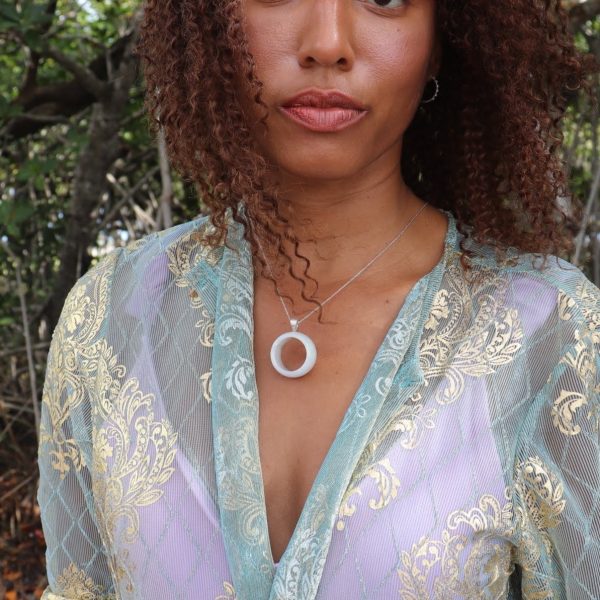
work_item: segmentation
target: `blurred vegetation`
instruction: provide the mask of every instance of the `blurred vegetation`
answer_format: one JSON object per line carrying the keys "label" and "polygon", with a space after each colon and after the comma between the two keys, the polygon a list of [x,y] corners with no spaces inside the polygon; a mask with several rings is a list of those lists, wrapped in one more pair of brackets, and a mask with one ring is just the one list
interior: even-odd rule
{"label": "blurred vegetation", "polygon": [[[29,0],[0,0],[0,597],[36,597],[43,586],[43,541],[35,499],[37,484],[36,454],[39,406],[50,337],[68,291],[97,257],[114,247],[146,234],[195,217],[200,211],[194,187],[171,173],[161,140],[152,140],[142,107],[143,89],[137,58],[132,52],[140,14],[140,2],[131,0],[51,0],[46,3]],[[588,207],[574,256],[564,257],[579,265],[600,286],[600,224],[598,198],[600,166],[598,158],[598,107],[592,107],[581,97],[573,97],[565,124],[564,156],[574,193]],[[600,0],[567,3],[578,45],[600,58]]]}

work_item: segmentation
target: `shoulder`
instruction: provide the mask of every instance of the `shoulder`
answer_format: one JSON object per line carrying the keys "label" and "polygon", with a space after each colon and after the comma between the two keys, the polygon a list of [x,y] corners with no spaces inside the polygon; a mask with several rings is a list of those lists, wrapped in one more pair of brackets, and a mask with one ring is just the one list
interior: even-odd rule
{"label": "shoulder", "polygon": [[102,257],[77,283],[84,284],[91,279],[95,279],[109,271],[115,280],[114,284],[126,287],[144,281],[147,286],[153,279],[169,272],[178,277],[183,276],[201,260],[212,261],[214,254],[218,255],[219,251],[208,246],[203,239],[203,234],[213,230],[208,215],[204,215],[161,231],[151,233],[129,243],[122,247],[115,248]]}
{"label": "shoulder", "polygon": [[504,257],[497,255],[494,246],[476,245],[471,240],[467,246],[474,249],[470,273],[463,269],[458,251],[450,261],[446,280],[434,307],[435,335],[441,331],[438,315],[446,316],[443,324],[462,348],[480,348],[483,353],[469,360],[489,363],[488,372],[501,363],[500,377],[509,377],[515,396],[504,399],[510,405],[515,402],[526,404],[525,399],[531,398],[546,386],[550,378],[564,372],[567,364],[573,364],[588,385],[594,386],[600,370],[595,364],[600,356],[600,291],[579,268],[567,261],[550,254],[544,263],[542,256],[510,249]]}
{"label": "shoulder", "polygon": [[200,234],[211,227],[208,215],[200,217],[158,232],[154,232],[120,247],[113,248],[106,253],[76,281],[68,293],[55,331],[64,338],[84,338],[89,341],[99,332],[108,313],[111,299],[117,296],[122,299],[133,296],[151,301],[153,294],[160,294],[174,277],[179,286],[182,280],[202,259],[211,261],[213,250],[204,243]]}
{"label": "shoulder", "polygon": [[122,248],[116,250],[119,254],[118,262],[115,266],[117,271],[127,271],[132,278],[138,278],[142,275],[147,276],[146,269],[156,269],[160,265],[176,275],[181,275],[196,263],[203,258],[210,260],[212,249],[203,241],[203,234],[213,230],[209,217],[204,215],[191,220],[171,227],[167,229],[152,233],[131,242]]}
{"label": "shoulder", "polygon": [[539,324],[573,330],[577,328],[593,332],[597,344],[600,336],[600,290],[586,275],[581,269],[570,262],[554,255],[548,255],[544,258],[541,254],[523,252],[511,247],[502,259],[498,257],[495,248],[489,245],[476,243],[470,240],[468,246],[473,250],[474,256],[472,260],[473,272],[469,281],[471,290],[484,290],[495,283],[495,287],[501,289],[504,302]]}

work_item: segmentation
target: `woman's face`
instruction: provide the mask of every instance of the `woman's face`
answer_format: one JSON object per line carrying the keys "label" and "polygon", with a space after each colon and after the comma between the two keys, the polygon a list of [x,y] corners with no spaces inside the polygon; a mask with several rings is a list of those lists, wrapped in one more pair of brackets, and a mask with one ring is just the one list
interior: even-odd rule
{"label": "woman's face", "polygon": [[[345,178],[361,172],[375,161],[386,161],[399,166],[402,137],[419,105],[426,82],[436,71],[438,57],[435,29],[435,0],[242,0],[243,13],[250,51],[255,59],[257,76],[264,84],[262,98],[269,108],[268,131],[259,126],[256,132],[261,150],[270,161],[292,176],[312,180]],[[286,110],[281,107],[292,97],[308,89],[326,92],[340,91],[363,105],[363,112],[338,106],[325,108],[307,105]],[[260,114],[246,94],[244,103],[256,117]],[[348,118],[350,125],[340,127]]]}

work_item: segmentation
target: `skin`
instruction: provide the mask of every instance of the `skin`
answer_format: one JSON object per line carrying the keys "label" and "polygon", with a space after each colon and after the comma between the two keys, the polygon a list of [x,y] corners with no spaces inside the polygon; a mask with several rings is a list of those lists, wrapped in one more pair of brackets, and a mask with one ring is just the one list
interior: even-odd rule
{"label": "skin", "polygon": [[[441,51],[435,32],[435,0],[391,0],[382,8],[373,0],[244,0],[242,5],[249,48],[255,59],[257,75],[264,85],[262,97],[269,107],[268,128],[256,127],[256,138],[271,167],[270,178],[280,186],[284,209],[301,239],[314,239],[299,248],[312,262],[310,273],[319,283],[318,299],[324,300],[361,268],[396,234],[424,203],[404,183],[400,167],[403,135],[419,106],[427,80],[438,72]],[[312,338],[318,349],[318,363],[308,375],[299,379],[286,379],[274,371],[268,355],[274,338],[291,327],[271,283],[258,275],[254,282],[254,347],[259,398],[259,445],[273,559],[279,560],[288,543],[313,482],[344,415],[384,337],[414,284],[431,270],[441,258],[447,227],[446,216],[428,206],[397,243],[324,309],[325,324],[319,324],[315,314],[299,327]],[[356,124],[337,132],[312,132],[288,119],[277,108],[285,100],[306,88],[338,89],[366,104],[369,113]],[[316,306],[300,299],[300,286],[279,270],[282,262],[272,253],[268,258],[277,275],[279,289],[294,298],[294,308],[288,303],[289,312],[300,317]],[[303,363],[304,351],[289,343],[282,356],[289,369]],[[242,95],[246,111],[254,115],[254,104]]]}

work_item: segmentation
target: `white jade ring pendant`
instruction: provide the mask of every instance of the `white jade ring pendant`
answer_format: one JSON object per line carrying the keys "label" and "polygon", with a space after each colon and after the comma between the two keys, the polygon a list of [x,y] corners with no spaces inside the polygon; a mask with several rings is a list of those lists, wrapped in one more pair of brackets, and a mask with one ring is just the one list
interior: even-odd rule
{"label": "white jade ring pendant", "polygon": [[[274,368],[282,375],[291,378],[296,378],[304,376],[314,367],[317,356],[316,346],[310,337],[297,331],[290,331],[282,334],[276,338],[271,347],[270,357]],[[301,367],[295,370],[288,370],[283,364],[281,357],[282,350],[285,345],[291,339],[295,339],[302,343],[304,347],[306,355],[305,360]]]}

